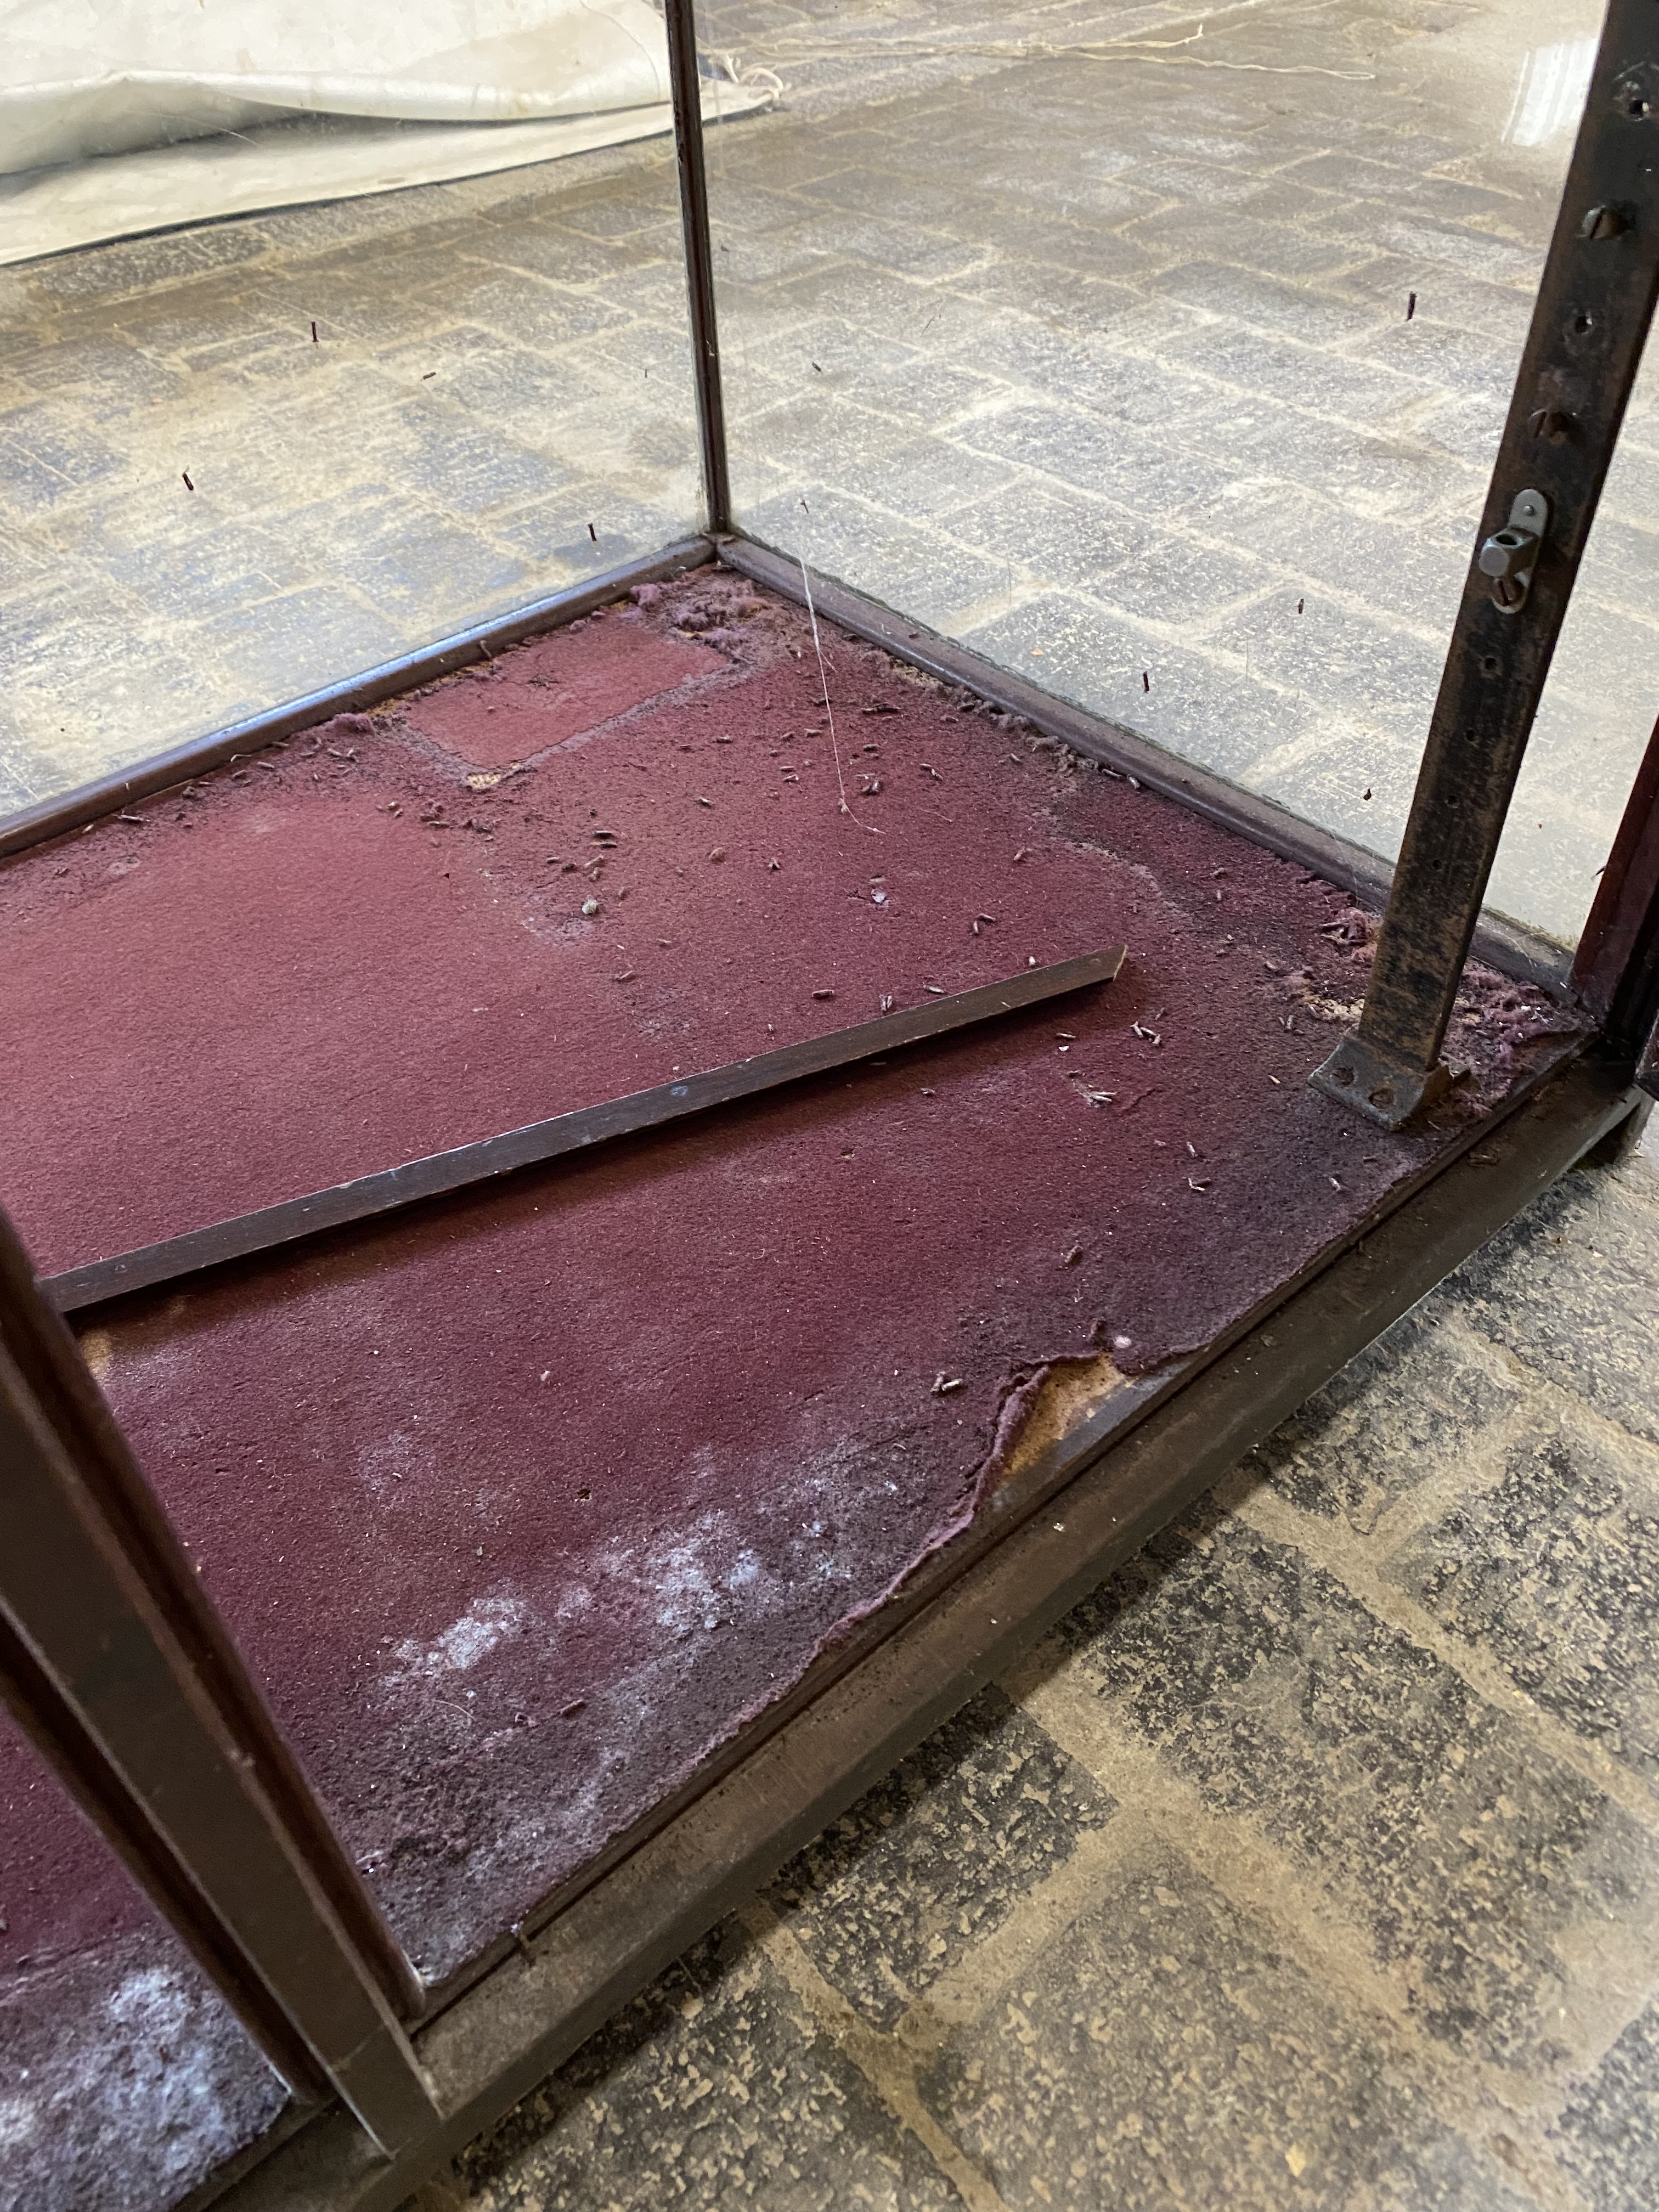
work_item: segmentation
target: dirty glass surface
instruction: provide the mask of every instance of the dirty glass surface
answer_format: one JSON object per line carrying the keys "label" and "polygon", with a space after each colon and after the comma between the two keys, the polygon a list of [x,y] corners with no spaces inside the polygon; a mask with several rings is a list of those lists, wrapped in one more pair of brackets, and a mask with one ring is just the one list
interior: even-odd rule
{"label": "dirty glass surface", "polygon": [[[660,21],[642,0],[522,8],[434,0],[379,15],[234,0],[239,36],[272,38],[263,76],[215,76],[238,59],[156,4],[121,10],[121,35],[175,37],[192,79],[153,116],[107,82],[68,100],[59,77],[99,72],[99,21],[82,9],[0,0],[0,90],[14,95],[0,167],[0,815],[378,664],[682,537],[701,520],[679,225]],[[425,69],[420,82],[320,90],[287,82],[309,57],[345,68]],[[574,18],[609,27],[593,71],[569,73]],[[522,37],[444,54],[443,41],[497,15]],[[539,112],[527,92],[552,71],[544,120],[455,122],[454,113]],[[354,112],[320,114],[282,104],[327,95]],[[143,234],[62,244],[123,223]]]}
{"label": "dirty glass surface", "polygon": [[286,2099],[283,2086],[218,1995],[5,1711],[0,1707],[0,2203],[36,2212],[88,2212],[92,2206],[148,2207],[172,2203],[276,2119]]}
{"label": "dirty glass surface", "polygon": [[[744,527],[1060,693],[1382,854],[1395,854],[1587,81],[1601,11],[1592,0],[1279,0],[1204,11],[1177,6],[785,5],[778,0],[704,0],[705,46],[783,81],[780,106],[710,139],[713,225],[738,514]],[[1642,392],[1491,893],[1496,907],[1568,941],[1577,935],[1659,696],[1659,512],[1651,495],[1659,414]]]}

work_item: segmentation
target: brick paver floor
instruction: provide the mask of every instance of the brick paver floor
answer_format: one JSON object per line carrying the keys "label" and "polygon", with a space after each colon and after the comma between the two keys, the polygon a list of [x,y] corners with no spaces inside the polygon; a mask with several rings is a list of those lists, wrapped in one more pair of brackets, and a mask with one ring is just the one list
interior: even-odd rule
{"label": "brick paver floor", "polygon": [[[1546,52],[1595,36],[1599,8],[1355,0],[1237,9],[1181,21],[1084,4],[1023,14],[1000,34],[1081,46],[1109,39],[1127,58],[969,58],[1000,27],[920,5],[857,10],[714,0],[710,17],[797,86],[789,112],[710,142],[739,519],[1005,664],[1381,852],[1395,850],[1571,141],[1506,145]],[[1659,697],[1659,414],[1640,392],[1494,883],[1494,903],[1568,939],[1576,934]],[[896,44],[950,49],[925,81],[853,100],[844,58]]]}
{"label": "brick paver floor", "polygon": [[[714,131],[709,143],[738,499],[745,525],[1064,692],[1384,853],[1397,837],[1571,134],[1536,144],[1535,89],[1595,21],[1587,0],[1273,0],[1200,16],[1171,4],[938,5],[938,0],[708,0],[705,45],[773,68],[791,88],[780,112]],[[21,804],[388,657],[678,535],[696,520],[697,491],[672,161],[661,141],[514,173],[129,242],[0,272],[0,801]],[[1659,695],[1659,411],[1640,393],[1494,888],[1497,904],[1567,938],[1576,932]]]}

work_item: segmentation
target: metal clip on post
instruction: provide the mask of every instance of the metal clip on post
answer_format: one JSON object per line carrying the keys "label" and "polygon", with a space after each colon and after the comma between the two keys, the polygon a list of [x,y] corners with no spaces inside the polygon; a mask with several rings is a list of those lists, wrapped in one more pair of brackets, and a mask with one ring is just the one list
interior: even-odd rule
{"label": "metal clip on post", "polygon": [[1517,614],[1527,600],[1540,547],[1548,526],[1549,508],[1547,499],[1538,490],[1529,489],[1518,493],[1512,505],[1508,526],[1486,538],[1476,558],[1479,571],[1492,579],[1491,595],[1494,605],[1504,614]]}
{"label": "metal clip on post", "polygon": [[1310,1079],[1316,1088],[1391,1129],[1444,1094],[1453,1079],[1441,1048],[1517,775],[1652,315],[1659,274],[1659,6],[1655,0],[1610,0],[1586,105],[1437,701],[1359,1026]]}

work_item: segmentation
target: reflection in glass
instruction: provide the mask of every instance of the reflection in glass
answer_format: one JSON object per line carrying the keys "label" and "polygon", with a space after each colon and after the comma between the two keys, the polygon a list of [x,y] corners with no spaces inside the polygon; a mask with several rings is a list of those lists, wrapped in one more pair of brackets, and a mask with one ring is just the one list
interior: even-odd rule
{"label": "reflection in glass", "polygon": [[[1280,0],[1203,20],[1170,9],[1163,25],[1030,10],[784,7],[774,0],[707,0],[704,44],[782,77],[782,106],[710,139],[711,195],[738,514],[743,526],[1045,685],[1381,854],[1396,849],[1577,123],[1601,11],[1588,0],[1549,13],[1504,0],[1431,26],[1385,23],[1361,0]],[[1493,896],[1506,911],[1571,939],[1633,769],[1637,732],[1659,704],[1639,622],[1622,651],[1644,712],[1595,713],[1593,769],[1554,709],[1540,730],[1528,785],[1545,828],[1506,845]],[[1659,539],[1632,523],[1621,605],[1653,599]],[[1584,618],[1581,665],[1606,699],[1607,679]],[[1655,418],[1639,399],[1631,434],[1644,452]]]}
{"label": "reflection in glass", "polygon": [[[428,0],[378,13],[235,0],[204,10],[0,0],[0,648],[9,679],[0,711],[0,813],[344,678],[676,539],[701,518],[663,25],[646,0]],[[726,85],[725,108],[760,97]]]}

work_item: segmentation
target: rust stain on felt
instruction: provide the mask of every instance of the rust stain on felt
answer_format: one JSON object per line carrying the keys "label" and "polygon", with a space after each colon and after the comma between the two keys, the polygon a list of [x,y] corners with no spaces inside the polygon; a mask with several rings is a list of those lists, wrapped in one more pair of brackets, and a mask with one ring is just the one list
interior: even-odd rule
{"label": "rust stain on felt", "polygon": [[1004,1403],[993,1449],[981,1477],[981,1496],[1025,1473],[1085,1425],[1127,1380],[1108,1354],[1056,1358],[1011,1393]]}
{"label": "rust stain on felt", "polygon": [[[888,1603],[931,1559],[974,1525],[994,1493],[1070,1438],[1127,1379],[1107,1354],[1058,1356],[1015,1383],[1004,1387],[989,1449],[971,1474],[957,1509],[934,1525],[908,1559],[877,1594],[856,1606],[813,1645],[806,1664],[843,1640],[854,1626]],[[741,1717],[745,1721],[764,1709],[764,1699]]]}

